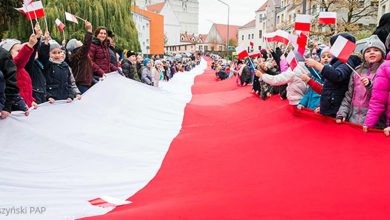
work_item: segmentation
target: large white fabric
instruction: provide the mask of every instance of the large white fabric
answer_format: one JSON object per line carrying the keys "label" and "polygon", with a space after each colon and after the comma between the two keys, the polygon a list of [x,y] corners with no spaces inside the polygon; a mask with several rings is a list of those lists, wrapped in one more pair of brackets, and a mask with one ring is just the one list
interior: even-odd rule
{"label": "large white fabric", "polygon": [[44,214],[10,214],[7,219],[71,219],[107,213],[109,210],[89,205],[88,200],[103,196],[110,196],[125,200],[145,186],[156,174],[173,139],[181,129],[185,106],[192,98],[191,89],[195,76],[202,73],[206,67],[206,63],[203,59],[201,64],[189,72],[179,73],[167,83],[161,83],[160,88],[148,86],[125,78],[117,74],[112,74],[89,90],[80,101],[75,101],[70,104],[45,104],[30,113],[30,117],[13,116],[0,122],[0,208],[25,207],[46,207]]}

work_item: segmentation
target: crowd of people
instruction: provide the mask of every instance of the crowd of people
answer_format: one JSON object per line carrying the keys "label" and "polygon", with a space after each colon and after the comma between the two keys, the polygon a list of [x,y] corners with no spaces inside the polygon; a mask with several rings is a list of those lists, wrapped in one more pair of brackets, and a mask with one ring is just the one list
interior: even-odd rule
{"label": "crowd of people", "polygon": [[0,44],[0,120],[8,117],[12,111],[23,111],[27,117],[31,108],[38,108],[39,104],[47,102],[54,103],[59,100],[65,100],[69,103],[76,99],[81,99],[82,95],[95,84],[104,79],[106,74],[114,72],[120,74],[124,77],[150,85],[158,87],[161,80],[169,81],[176,73],[190,70],[200,62],[200,54],[180,60],[160,55],[154,55],[149,58],[132,51],[120,51],[115,46],[115,35],[108,29],[104,27],[99,27],[93,32],[92,23],[85,21],[85,35],[83,41],[72,39],[67,42],[59,43],[52,39],[48,30],[43,31],[38,23],[36,23],[34,32],[30,37],[28,42],[24,43],[16,39],[3,39]]}
{"label": "crowd of people", "polygon": [[[379,25],[374,32],[368,39],[362,51],[357,51],[349,57],[348,62],[344,63],[332,55],[330,49],[340,35],[355,44],[356,38],[348,33],[341,33],[331,37],[330,42],[321,44],[313,43],[312,48],[308,48],[298,63],[297,67],[293,69],[289,66],[286,58],[287,54],[278,47],[274,50],[270,49],[263,49],[259,58],[252,60],[248,60],[247,64],[237,60],[226,62],[220,59],[215,59],[212,64],[212,68],[216,70],[216,79],[221,80],[236,76],[236,83],[240,86],[252,85],[252,92],[264,100],[273,95],[279,94],[281,99],[287,99],[290,104],[300,110],[306,108],[326,116],[333,117],[338,124],[346,122],[362,125],[363,131],[367,132],[371,128],[382,129],[386,136],[390,136],[390,27],[390,13],[386,13],[380,20]],[[296,53],[296,58],[300,55]]]}

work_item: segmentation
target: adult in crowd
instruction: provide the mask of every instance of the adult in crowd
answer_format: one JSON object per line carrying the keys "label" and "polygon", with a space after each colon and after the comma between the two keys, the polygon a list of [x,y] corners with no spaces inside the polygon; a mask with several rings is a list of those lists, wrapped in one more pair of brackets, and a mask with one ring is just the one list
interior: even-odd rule
{"label": "adult in crowd", "polygon": [[67,50],[69,53],[69,66],[71,67],[74,78],[75,78],[76,84],[81,93],[82,94],[86,92],[92,85],[93,79],[93,64],[88,54],[90,50],[92,42],[93,35],[92,34],[92,24],[87,21],[85,25],[86,32],[84,38],[84,43],[75,39],[71,39],[66,46]]}
{"label": "adult in crowd", "polygon": [[[390,13],[385,13],[381,18],[379,22],[379,24],[375,31],[374,31],[373,35],[377,35],[382,42],[386,45],[386,40],[389,36],[390,30]],[[389,52],[389,49],[387,49],[387,52]]]}
{"label": "adult in crowd", "polygon": [[128,51],[126,55],[128,57],[122,60],[122,70],[124,74],[124,76],[130,79],[137,80],[135,81],[140,81],[137,71],[137,54],[133,51]]}
{"label": "adult in crowd", "polygon": [[96,36],[92,39],[92,43],[89,51],[89,55],[91,59],[93,68],[93,72],[95,76],[99,77],[103,77],[105,73],[113,72],[114,71],[118,71],[118,68],[111,63],[110,60],[110,55],[108,45],[109,47],[109,41],[107,35],[107,28],[103,27],[98,27],[93,35]]}

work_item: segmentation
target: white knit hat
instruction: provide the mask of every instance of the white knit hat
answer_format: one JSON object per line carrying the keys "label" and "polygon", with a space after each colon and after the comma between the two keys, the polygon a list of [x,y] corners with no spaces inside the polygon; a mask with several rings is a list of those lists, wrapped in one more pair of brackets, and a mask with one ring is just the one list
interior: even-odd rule
{"label": "white knit hat", "polygon": [[7,39],[5,40],[0,43],[0,47],[1,47],[8,51],[9,52],[10,52],[13,46],[17,44],[21,44],[21,41],[14,39]]}
{"label": "white knit hat", "polygon": [[383,59],[385,58],[386,54],[386,48],[384,44],[379,38],[377,35],[372,35],[368,40],[363,50],[362,54],[364,55],[367,49],[368,50],[370,48],[377,48],[381,50]]}

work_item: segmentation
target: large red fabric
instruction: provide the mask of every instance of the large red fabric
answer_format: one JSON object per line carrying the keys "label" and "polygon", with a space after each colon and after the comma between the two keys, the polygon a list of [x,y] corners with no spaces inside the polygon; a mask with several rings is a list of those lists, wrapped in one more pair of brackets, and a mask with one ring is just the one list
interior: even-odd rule
{"label": "large red fabric", "polygon": [[99,220],[126,219],[298,219],[390,219],[390,138],[386,138],[382,133],[363,133],[361,129],[347,125],[338,125],[332,120],[307,112],[292,111],[286,102],[275,96],[268,100],[263,101],[249,93],[250,87],[236,87],[234,80],[214,81],[214,71],[208,68],[204,74],[197,77],[193,90],[193,99],[186,107],[182,130],[172,143],[160,170],[153,180],[143,189],[130,198],[132,204],[118,207],[106,215],[87,218]]}

